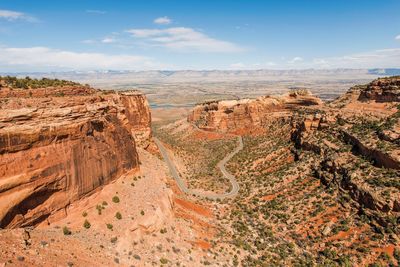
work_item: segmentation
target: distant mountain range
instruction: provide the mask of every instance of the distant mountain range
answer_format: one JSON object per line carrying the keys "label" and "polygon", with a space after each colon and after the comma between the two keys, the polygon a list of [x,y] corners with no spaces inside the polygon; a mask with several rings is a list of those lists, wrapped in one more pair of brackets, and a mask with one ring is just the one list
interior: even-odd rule
{"label": "distant mountain range", "polygon": [[387,69],[370,69],[367,71],[371,74],[379,75],[394,76],[400,75],[400,69],[393,68],[389,68]]}
{"label": "distant mountain range", "polygon": [[45,73],[41,72],[33,73],[2,73],[1,75],[12,75],[20,77],[28,76],[36,78],[45,77],[72,80],[84,83],[88,83],[100,86],[119,84],[171,83],[188,82],[203,82],[256,81],[262,81],[301,80],[310,79],[314,80],[325,79],[362,79],[373,79],[379,76],[389,76],[400,75],[400,69],[389,68],[387,69],[305,69],[283,70],[269,70],[265,69],[255,70],[185,70],[171,71],[165,70],[143,71],[117,71],[113,70],[99,71],[80,71],[58,72],[51,72]]}

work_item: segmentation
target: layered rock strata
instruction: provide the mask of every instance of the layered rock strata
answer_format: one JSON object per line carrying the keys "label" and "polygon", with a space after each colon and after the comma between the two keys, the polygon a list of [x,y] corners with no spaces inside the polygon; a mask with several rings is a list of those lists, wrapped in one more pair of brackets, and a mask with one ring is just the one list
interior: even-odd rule
{"label": "layered rock strata", "polygon": [[284,117],[284,115],[300,106],[310,106],[323,104],[321,100],[313,96],[308,91],[296,91],[286,95],[273,97],[271,96],[262,97],[255,99],[229,100],[225,101],[217,101],[209,102],[196,106],[188,117],[188,121],[195,124],[200,128],[204,130],[226,132],[244,131],[262,126],[274,119]]}
{"label": "layered rock strata", "polygon": [[89,87],[72,86],[68,87],[35,89],[31,90],[13,89],[13,90],[1,88],[0,95],[0,228],[34,225],[45,220],[53,213],[65,208],[71,203],[92,193],[104,185],[112,181],[124,173],[139,167],[139,160],[135,145],[148,146],[151,135],[150,125],[151,117],[146,97],[136,92],[125,92],[121,93],[98,91]]}

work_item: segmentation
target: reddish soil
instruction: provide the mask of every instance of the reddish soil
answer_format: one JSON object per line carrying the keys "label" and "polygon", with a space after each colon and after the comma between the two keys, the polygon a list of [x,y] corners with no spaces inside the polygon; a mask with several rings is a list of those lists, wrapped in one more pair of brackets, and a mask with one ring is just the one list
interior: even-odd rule
{"label": "reddish soil", "polygon": [[225,139],[226,137],[226,135],[214,132],[198,131],[194,131],[193,135],[192,133],[193,138],[201,140],[212,140]]}
{"label": "reddish soil", "polygon": [[274,199],[282,193],[275,193],[273,194],[267,195],[262,197],[262,200],[269,201],[273,200]]}
{"label": "reddish soil", "polygon": [[189,242],[196,246],[202,249],[207,250],[211,248],[213,246],[210,243],[203,240],[198,240],[197,241],[193,241]]}
{"label": "reddish soil", "polygon": [[183,199],[174,197],[173,201],[178,205],[195,213],[206,217],[211,218],[213,215],[212,211],[203,206],[193,203]]}
{"label": "reddish soil", "polygon": [[353,227],[351,228],[347,231],[341,231],[335,235],[332,236],[326,239],[327,242],[337,240],[342,240],[346,239],[352,235],[355,235],[362,232],[367,228],[365,226],[360,228],[358,227]]}

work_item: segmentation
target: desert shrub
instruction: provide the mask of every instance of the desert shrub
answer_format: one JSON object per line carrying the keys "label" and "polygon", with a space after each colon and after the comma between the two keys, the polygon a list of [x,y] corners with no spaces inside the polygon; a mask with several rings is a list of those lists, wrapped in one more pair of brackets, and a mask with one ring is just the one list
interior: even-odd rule
{"label": "desert shrub", "polygon": [[120,201],[119,197],[118,196],[114,196],[112,199],[113,202],[115,203],[119,203]]}
{"label": "desert shrub", "polygon": [[101,215],[102,213],[102,211],[103,207],[101,205],[97,205],[96,208],[98,212],[98,215]]}
{"label": "desert shrub", "polygon": [[64,226],[63,229],[63,234],[66,235],[71,235],[72,233],[70,229],[66,226]]}
{"label": "desert shrub", "polygon": [[[5,77],[0,76],[0,81],[3,81],[7,87],[13,88],[26,89],[31,89],[42,88],[51,87],[74,86],[79,86],[77,85],[84,86],[75,82],[65,80],[53,79],[44,78],[40,79],[35,79],[31,78],[28,76],[24,78],[19,78],[11,76],[3,76]],[[87,87],[89,87],[88,85],[84,85]]]}
{"label": "desert shrub", "polygon": [[117,212],[115,215],[115,217],[119,220],[123,219],[122,218],[122,216],[120,212]]}
{"label": "desert shrub", "polygon": [[87,220],[85,220],[83,226],[84,228],[89,229],[91,226],[90,222]]}

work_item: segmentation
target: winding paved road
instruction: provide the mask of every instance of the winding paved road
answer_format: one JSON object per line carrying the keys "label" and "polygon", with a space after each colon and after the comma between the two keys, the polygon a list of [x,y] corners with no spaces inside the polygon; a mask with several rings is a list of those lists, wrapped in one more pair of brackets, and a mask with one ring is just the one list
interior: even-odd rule
{"label": "winding paved road", "polygon": [[243,149],[243,141],[241,136],[238,136],[238,145],[235,150],[224,157],[217,165],[220,170],[225,178],[229,180],[232,186],[232,188],[230,192],[220,194],[204,193],[194,190],[187,188],[186,184],[181,178],[173,162],[170,158],[167,150],[162,143],[158,138],[154,137],[154,140],[158,147],[169,169],[171,174],[177,183],[181,191],[187,194],[195,195],[199,197],[209,198],[214,200],[227,198],[236,196],[239,190],[239,185],[236,180],[234,176],[226,170],[225,164],[236,154]]}

